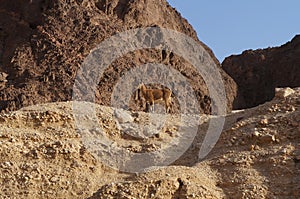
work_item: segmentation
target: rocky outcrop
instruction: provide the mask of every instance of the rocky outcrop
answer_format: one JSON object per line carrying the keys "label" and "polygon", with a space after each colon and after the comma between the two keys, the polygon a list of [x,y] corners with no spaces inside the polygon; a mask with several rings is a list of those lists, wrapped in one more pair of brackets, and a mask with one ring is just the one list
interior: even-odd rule
{"label": "rocky outcrop", "polygon": [[234,109],[238,109],[252,107],[270,100],[274,97],[276,87],[296,87],[300,86],[300,35],[297,35],[289,42],[279,47],[245,51],[240,55],[234,55],[226,58],[222,64],[222,68],[234,79],[238,86],[238,96],[233,105]]}
{"label": "rocky outcrop", "polygon": [[[7,82],[0,94],[0,110],[5,111],[14,110],[27,105],[49,102],[71,100],[74,81],[76,74],[84,59],[97,44],[116,33],[135,28],[154,26],[172,29],[190,36],[206,49],[217,64],[219,63],[209,48],[197,39],[196,33],[186,20],[164,0],[148,0],[144,1],[116,0],[109,1],[105,0],[73,0],[69,1],[57,0],[53,1],[43,0],[19,0],[11,1],[5,0],[0,3],[0,70],[8,74]],[[189,81],[195,91],[198,100],[203,112],[209,113],[211,102],[207,88],[201,76],[195,73],[193,67],[179,56],[154,49],[136,51],[126,55],[112,63],[100,81],[98,91],[95,95],[97,104],[110,105],[112,89],[121,76],[131,68],[150,62],[163,63],[169,65],[182,73]],[[225,83],[228,101],[228,107],[230,111],[232,102],[236,94],[236,86],[234,82],[225,72],[220,69]]]}

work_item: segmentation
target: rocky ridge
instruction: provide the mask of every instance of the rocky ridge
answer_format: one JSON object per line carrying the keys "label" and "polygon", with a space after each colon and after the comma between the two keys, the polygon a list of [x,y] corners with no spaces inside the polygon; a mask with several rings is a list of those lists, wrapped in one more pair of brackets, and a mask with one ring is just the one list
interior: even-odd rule
{"label": "rocky ridge", "polygon": [[233,109],[239,109],[253,107],[270,100],[275,96],[275,88],[280,87],[300,87],[300,81],[300,35],[296,35],[292,40],[279,47],[270,48],[254,50],[246,50],[240,55],[233,55],[226,58],[222,63],[222,67],[234,80],[238,86],[238,95],[233,105]]}

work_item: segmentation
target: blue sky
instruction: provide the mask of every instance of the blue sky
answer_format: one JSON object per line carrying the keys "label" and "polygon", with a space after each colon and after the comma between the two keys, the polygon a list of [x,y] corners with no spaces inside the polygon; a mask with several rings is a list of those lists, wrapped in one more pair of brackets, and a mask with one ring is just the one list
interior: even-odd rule
{"label": "blue sky", "polygon": [[197,32],[199,39],[209,46],[214,52],[221,63],[225,57],[234,54],[239,54],[248,49],[255,49],[279,46],[291,40],[296,34],[300,34],[300,0],[250,0],[248,1],[236,0],[166,0],[180,12],[183,17],[187,19]]}

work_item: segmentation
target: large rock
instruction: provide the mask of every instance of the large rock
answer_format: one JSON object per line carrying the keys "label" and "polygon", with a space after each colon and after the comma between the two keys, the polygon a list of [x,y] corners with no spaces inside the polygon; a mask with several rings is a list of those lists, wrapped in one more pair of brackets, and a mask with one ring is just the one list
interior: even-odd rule
{"label": "large rock", "polygon": [[238,86],[238,96],[234,103],[234,109],[238,109],[252,107],[270,100],[275,96],[275,87],[296,87],[300,86],[300,35],[297,35],[289,42],[279,47],[254,50],[256,51],[250,50],[245,51],[240,55],[234,55],[226,58],[222,64],[223,69],[234,79]]}

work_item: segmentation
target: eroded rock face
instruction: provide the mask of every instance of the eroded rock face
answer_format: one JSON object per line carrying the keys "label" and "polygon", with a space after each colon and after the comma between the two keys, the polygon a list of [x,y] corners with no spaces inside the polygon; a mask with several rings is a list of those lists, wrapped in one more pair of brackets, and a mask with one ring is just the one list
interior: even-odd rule
{"label": "eroded rock face", "polygon": [[[120,0],[107,1],[103,0],[72,0],[67,2],[60,0],[51,1],[31,0],[17,0],[15,1],[3,1],[0,6],[0,70],[8,74],[8,80],[0,95],[0,110],[5,111],[14,110],[24,106],[47,102],[71,100],[74,81],[76,74],[84,59],[97,44],[115,34],[129,29],[152,26],[168,28],[186,34],[199,42],[208,52],[218,66],[219,63],[209,48],[198,40],[195,32],[185,19],[164,0],[152,0],[142,1]],[[177,55],[160,50],[150,49],[130,53],[112,63],[100,81],[98,90],[95,94],[97,103],[110,106],[112,89],[122,74],[134,67],[150,62],[163,63],[169,65],[182,73],[189,81],[195,91],[203,112],[209,113],[211,100],[207,100],[208,90],[201,76],[196,74],[191,65]],[[225,72],[220,69],[225,83],[227,94],[229,111],[236,94],[236,84]]]}
{"label": "eroded rock face", "polygon": [[279,47],[255,50],[256,51],[251,50],[245,51],[240,55],[234,55],[226,58],[222,64],[222,68],[234,79],[238,86],[238,96],[234,103],[233,109],[238,109],[252,107],[270,100],[275,96],[275,87],[296,87],[300,86],[300,35],[297,35],[289,42]]}

